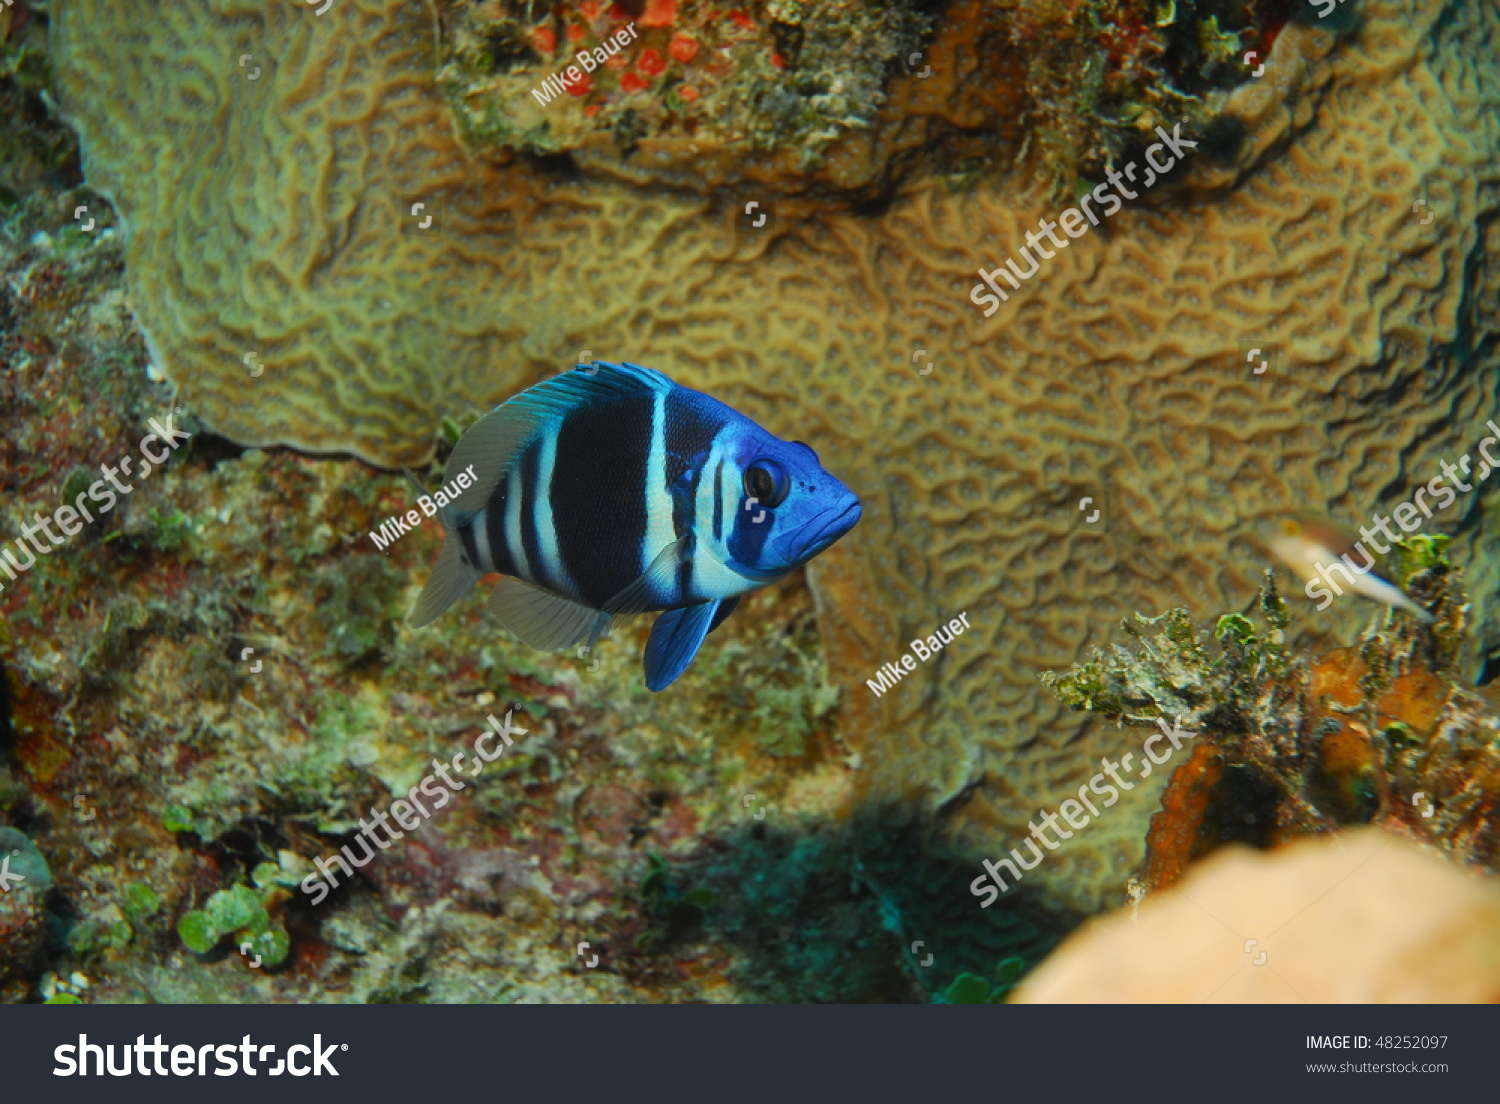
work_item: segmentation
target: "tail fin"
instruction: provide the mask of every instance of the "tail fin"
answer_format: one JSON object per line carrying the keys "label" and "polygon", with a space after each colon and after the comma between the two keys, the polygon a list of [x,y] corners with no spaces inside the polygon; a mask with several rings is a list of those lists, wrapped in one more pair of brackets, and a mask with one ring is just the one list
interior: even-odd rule
{"label": "tail fin", "polygon": [[483,573],[467,563],[462,556],[462,540],[454,533],[448,533],[436,564],[407,621],[414,627],[421,627],[433,621],[458,600],[468,594]]}

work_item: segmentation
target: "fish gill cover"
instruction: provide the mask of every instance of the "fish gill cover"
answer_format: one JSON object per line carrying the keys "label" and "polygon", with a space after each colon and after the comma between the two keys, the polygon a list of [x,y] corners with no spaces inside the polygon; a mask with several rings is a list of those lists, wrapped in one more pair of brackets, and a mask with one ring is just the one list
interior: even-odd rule
{"label": "fish gill cover", "polygon": [[[1245,606],[1267,558],[1246,533],[1254,519],[1309,501],[1354,517],[1469,448],[1494,412],[1500,16],[1486,3],[1368,0],[1325,21],[1278,3],[587,3],[209,2],[54,1],[0,11],[0,189],[7,541],[88,487],[175,405],[194,437],[161,472],[0,592],[11,714],[0,810],[41,842],[69,912],[47,969],[95,975],[97,999],[267,999],[886,999],[1004,993],[1081,916],[1121,901],[1168,778],[1163,771],[1034,872],[1016,901],[980,912],[968,882],[1118,751],[1119,732],[1068,710],[1037,678],[1080,661],[1130,613],[1187,607],[1205,617]],[[531,653],[473,607],[419,636],[400,625],[438,551],[435,522],[382,550],[367,534],[414,507],[403,481],[367,466],[426,465],[484,410],[578,362],[608,357],[654,365],[816,450],[866,505],[860,528],[788,582],[748,599],[678,684],[652,700],[639,685],[640,629],[584,658]],[[383,812],[512,707],[527,735],[411,837],[379,852],[315,908],[297,888]],[[1452,675],[1470,682],[1496,647],[1497,537],[1473,494],[1442,519],[1472,604]],[[1160,128],[1194,143],[1161,183],[1047,257],[1025,238],[1145,157]],[[631,40],[543,105],[531,90],[633,24]],[[1039,266],[987,316],[970,290],[1027,255]],[[229,940],[286,933],[285,961],[251,969]],[[1302,645],[1349,638],[1357,614],[1338,602]],[[36,996],[38,960],[26,957],[5,993]],[[906,655],[912,668],[878,697],[865,681]],[[27,956],[38,946],[35,909],[15,922]],[[1218,799],[1174,791],[1170,808],[1193,811]],[[1374,779],[1367,749],[1350,745],[1353,774]],[[47,81],[79,144],[47,113]],[[964,613],[970,629],[917,649]],[[1357,780],[1338,799],[1363,809]]]}

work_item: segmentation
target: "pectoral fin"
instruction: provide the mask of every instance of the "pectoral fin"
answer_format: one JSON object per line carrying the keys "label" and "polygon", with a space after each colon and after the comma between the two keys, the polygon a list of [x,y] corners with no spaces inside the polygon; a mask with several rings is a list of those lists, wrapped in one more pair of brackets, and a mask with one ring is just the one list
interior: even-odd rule
{"label": "pectoral fin", "polygon": [[724,601],[714,600],[665,612],[655,622],[646,646],[644,664],[647,687],[654,692],[663,690],[678,678],[690,664],[714,622]]}
{"label": "pectoral fin", "polygon": [[605,603],[605,610],[612,615],[627,615],[660,608],[671,603],[677,591],[676,578],[680,565],[692,557],[695,544],[692,534],[686,534],[657,553],[647,570]]}

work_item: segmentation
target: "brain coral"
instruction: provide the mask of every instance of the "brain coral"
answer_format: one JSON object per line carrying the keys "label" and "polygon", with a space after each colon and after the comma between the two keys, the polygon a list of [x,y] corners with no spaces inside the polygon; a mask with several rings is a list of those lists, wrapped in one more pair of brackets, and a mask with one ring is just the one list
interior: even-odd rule
{"label": "brain coral", "polygon": [[[1324,28],[1290,28],[1276,42],[1265,79],[1319,57],[1329,79],[1298,82],[1287,110],[1246,107],[1249,144],[1259,159],[1233,189],[1200,202],[1137,203],[1057,256],[989,320],[967,300],[977,269],[1004,261],[1029,227],[1059,211],[1019,185],[964,191],[923,184],[874,215],[766,201],[759,229],[733,204],[530,167],[468,160],[439,104],[431,12],[405,0],[339,0],[327,12],[254,0],[182,0],[143,18],[130,0],[61,0],[54,40],[63,103],[82,131],[90,181],[112,193],[127,224],[130,294],[160,363],[208,425],[240,441],[348,451],[387,466],[427,456],[439,414],[493,401],[591,351],[655,365],[818,447],[827,464],[865,497],[866,521],[813,568],[848,740],[862,752],[862,800],[905,803],[938,814],[951,840],[990,855],[1015,843],[1038,808],[1055,808],[1125,737],[1067,714],[1036,681],[1107,638],[1127,610],[1240,608],[1250,598],[1263,556],[1245,537],[1247,520],[1291,503],[1324,502],[1352,522],[1469,450],[1496,409],[1500,11],[1464,0],[1370,0],[1357,35],[1338,41]],[[1151,792],[1044,863],[1032,883],[1082,907],[1098,907],[1139,859]],[[963,610],[974,628],[877,701],[863,684],[879,666]],[[1494,593],[1497,536],[1467,524],[1453,550],[1483,595]],[[1445,530],[1478,518],[1476,492],[1439,517]],[[1080,497],[1106,504],[1107,532],[1080,526]],[[1475,609],[1484,640],[1500,636],[1491,599]],[[1251,374],[1247,349],[1276,350],[1274,370]],[[409,209],[420,201],[437,221],[423,232]],[[246,352],[257,351],[266,373],[249,378]]]}

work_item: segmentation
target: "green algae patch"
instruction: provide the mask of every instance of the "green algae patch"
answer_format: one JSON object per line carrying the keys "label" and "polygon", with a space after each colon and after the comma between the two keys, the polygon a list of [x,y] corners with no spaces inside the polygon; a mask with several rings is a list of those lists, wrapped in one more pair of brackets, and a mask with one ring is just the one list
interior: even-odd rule
{"label": "green algae patch", "polygon": [[942,993],[935,998],[934,1003],[953,1004],[998,1004],[1006,1001],[1025,971],[1025,961],[1015,956],[1001,961],[997,967],[993,981],[983,976],[967,972],[959,974]]}
{"label": "green algae patch", "polygon": [[205,818],[198,818],[187,805],[171,804],[164,808],[161,817],[162,826],[169,832],[182,832],[193,833],[206,840],[214,837],[215,833],[211,822]]}
{"label": "green algae patch", "polygon": [[212,894],[204,909],[189,911],[178,921],[177,931],[185,947],[197,954],[208,954],[214,950],[224,936],[231,935],[240,953],[260,956],[260,966],[273,968],[285,960],[290,950],[290,939],[279,923],[274,924],[266,906],[283,892],[277,889],[259,894],[246,885],[236,885]]}

